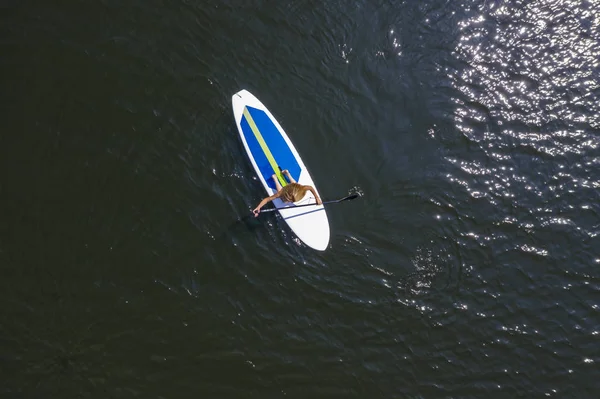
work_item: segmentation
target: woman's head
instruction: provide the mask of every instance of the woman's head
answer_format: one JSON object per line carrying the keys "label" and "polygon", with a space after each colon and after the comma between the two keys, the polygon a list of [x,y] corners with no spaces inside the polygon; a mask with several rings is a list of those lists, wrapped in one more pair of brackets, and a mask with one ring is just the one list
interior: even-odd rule
{"label": "woman's head", "polygon": [[281,199],[286,202],[296,202],[301,200],[305,195],[309,187],[301,185],[297,183],[291,183],[282,188],[281,193]]}

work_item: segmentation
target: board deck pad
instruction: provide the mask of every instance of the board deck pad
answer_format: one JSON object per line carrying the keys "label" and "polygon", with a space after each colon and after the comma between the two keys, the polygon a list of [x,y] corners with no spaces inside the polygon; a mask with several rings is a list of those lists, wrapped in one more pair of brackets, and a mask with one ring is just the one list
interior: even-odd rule
{"label": "board deck pad", "polygon": [[[271,188],[275,190],[275,185],[271,177],[274,173],[280,175],[282,170],[288,169],[291,175],[297,182],[300,176],[301,168],[289,147],[272,121],[264,111],[248,106],[244,110],[243,114],[244,116],[241,123],[243,134],[263,177]],[[278,176],[281,185],[286,186],[287,180],[282,176]],[[262,148],[266,145],[266,149]]]}
{"label": "board deck pad", "polygon": [[[288,169],[290,174],[299,184],[311,186],[319,193],[308,171],[293,144],[281,126],[267,108],[254,96],[246,90],[242,90],[232,96],[232,102],[234,115],[242,143],[255,170],[268,195],[276,194],[276,187],[271,175],[276,174],[280,184],[284,186],[289,183],[282,173],[282,170]],[[315,198],[308,191],[304,198],[294,204],[285,203],[278,198],[271,202],[278,210],[283,219],[302,242],[311,247],[318,250],[324,250],[328,247],[330,232],[327,216],[323,205],[316,205]],[[299,208],[294,205],[315,204],[314,206],[304,207]]]}

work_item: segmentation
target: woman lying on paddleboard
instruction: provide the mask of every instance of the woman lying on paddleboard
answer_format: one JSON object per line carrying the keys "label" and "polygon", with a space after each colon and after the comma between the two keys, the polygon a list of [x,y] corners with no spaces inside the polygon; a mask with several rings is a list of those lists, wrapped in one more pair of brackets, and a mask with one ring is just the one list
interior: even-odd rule
{"label": "woman lying on paddleboard", "polygon": [[296,202],[302,199],[305,195],[307,191],[310,191],[316,199],[316,204],[321,206],[322,202],[313,187],[308,185],[301,185],[296,182],[290,174],[287,169],[282,171],[282,173],[291,183],[282,188],[275,173],[271,176],[274,181],[277,189],[277,193],[263,199],[253,211],[255,217],[258,217],[261,208],[270,201],[280,197],[285,202]]}

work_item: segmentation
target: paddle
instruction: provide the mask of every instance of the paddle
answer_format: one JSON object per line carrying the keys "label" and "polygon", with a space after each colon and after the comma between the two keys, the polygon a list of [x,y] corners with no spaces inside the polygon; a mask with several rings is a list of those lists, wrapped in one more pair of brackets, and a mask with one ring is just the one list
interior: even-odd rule
{"label": "paddle", "polygon": [[[257,226],[248,226],[248,221],[252,220],[254,221],[256,220],[252,212],[249,214],[244,216],[234,222],[226,228],[219,234],[216,236],[221,237],[227,233],[241,223],[244,223],[250,230]],[[337,203],[352,200],[357,198],[361,196],[361,194],[355,193],[343,198],[336,200],[332,200],[323,202],[322,205]],[[306,205],[291,206],[280,208],[271,208],[263,210],[259,213],[267,212],[271,212],[275,211],[279,209],[295,208],[311,206],[316,206],[316,204],[304,204]]]}
{"label": "paddle", "polygon": [[[303,204],[305,205],[290,206],[278,208],[271,208],[259,211],[261,212],[259,213],[278,211],[276,210],[287,209],[294,209],[302,207],[315,206],[317,206],[317,204]],[[322,202],[322,205],[338,203],[355,199],[361,195],[357,193],[345,197],[337,200],[333,200]]]}

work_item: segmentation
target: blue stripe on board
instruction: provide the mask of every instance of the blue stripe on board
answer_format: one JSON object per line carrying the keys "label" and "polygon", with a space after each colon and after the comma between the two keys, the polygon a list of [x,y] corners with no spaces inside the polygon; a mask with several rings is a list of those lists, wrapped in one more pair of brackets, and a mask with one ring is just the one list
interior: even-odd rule
{"label": "blue stripe on board", "polygon": [[[258,129],[278,165],[283,169],[288,169],[291,175],[295,180],[299,179],[301,169],[289,147],[283,138],[280,132],[265,112],[261,110],[247,106],[248,110]],[[271,177],[274,172],[268,160],[256,138],[245,117],[242,117],[241,124],[241,128],[249,148],[262,176],[271,188],[275,190],[275,185]]]}

